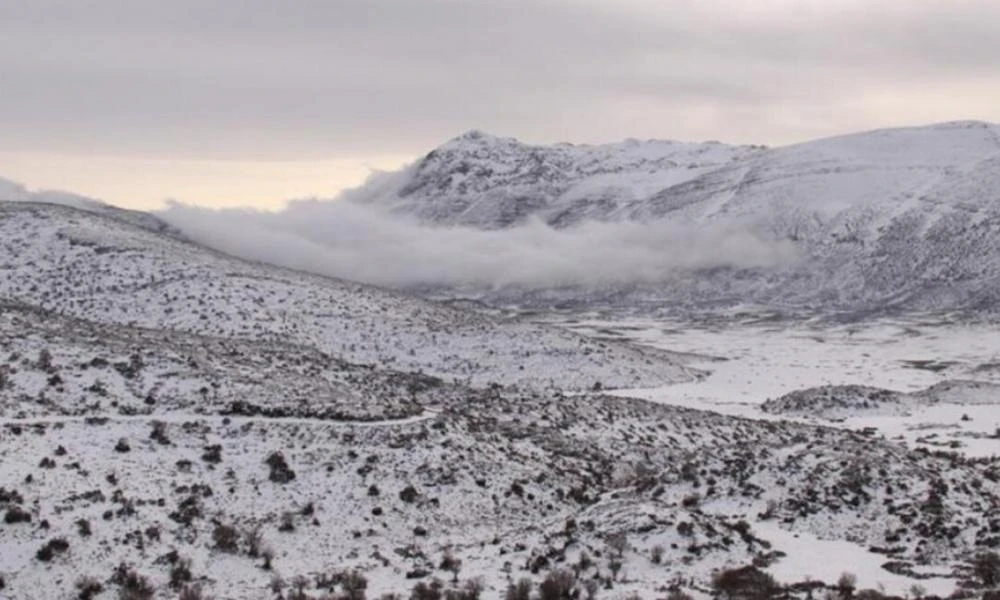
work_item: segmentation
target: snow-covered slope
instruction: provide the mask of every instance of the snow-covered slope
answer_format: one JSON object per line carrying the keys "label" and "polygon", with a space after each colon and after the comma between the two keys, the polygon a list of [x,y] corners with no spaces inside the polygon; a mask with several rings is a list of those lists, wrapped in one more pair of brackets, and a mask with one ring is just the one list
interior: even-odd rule
{"label": "snow-covered slope", "polygon": [[[377,421],[232,415],[209,403],[195,414],[182,404],[157,402],[146,415],[116,410],[98,394],[77,414],[0,419],[0,511],[0,572],[18,600],[65,597],[83,576],[102,582],[108,599],[122,586],[116,570],[134,570],[171,598],[168,588],[199,581],[218,599],[270,599],[272,580],[305,577],[305,587],[317,595],[333,574],[357,567],[369,580],[369,598],[385,592],[406,593],[416,581],[450,577],[442,562],[448,554],[461,560],[460,579],[482,577],[489,598],[499,596],[508,582],[526,577],[537,582],[551,569],[571,568],[579,590],[595,579],[600,599],[661,589],[680,578],[703,590],[712,568],[781,562],[783,545],[770,545],[770,531],[789,532],[875,548],[902,573],[925,563],[947,572],[977,550],[998,543],[1000,490],[996,466],[920,453],[852,431],[750,420],[602,395],[563,396],[465,388],[456,393],[431,389],[418,396],[424,412]],[[68,328],[50,357],[34,356],[38,343],[29,336],[6,337],[2,348],[13,357],[6,393],[34,390],[30,379],[61,379],[51,389],[103,373],[84,329]],[[156,373],[178,348],[138,339],[144,361],[134,379]],[[224,391],[239,374],[225,368],[214,376]],[[265,359],[259,348],[248,348],[245,355]],[[114,374],[107,374],[108,389],[118,388]]]}
{"label": "snow-covered slope", "polygon": [[521,224],[533,216],[561,227],[597,215],[610,215],[629,203],[646,201],[658,191],[690,180],[736,160],[759,154],[763,147],[731,146],[713,142],[697,144],[655,140],[643,141],[635,140],[596,146],[563,144],[551,146],[535,146],[522,143],[512,138],[500,138],[478,131],[470,131],[433,150],[414,166],[401,172],[395,186],[386,186],[384,181],[378,182],[381,193],[359,195],[390,206],[394,210],[436,224],[461,225],[495,229]]}
{"label": "snow-covered slope", "polygon": [[991,382],[960,380],[947,380],[916,392],[906,393],[880,388],[855,385],[830,385],[795,391],[765,402],[760,406],[764,412],[791,417],[829,419],[841,419],[866,416],[902,416],[930,406],[945,404],[957,407],[983,405],[1000,406],[1000,385]]}
{"label": "snow-covered slope", "polygon": [[179,238],[181,233],[162,220],[151,213],[117,207],[98,200],[70,192],[55,190],[45,190],[31,191],[19,183],[0,177],[0,201],[45,203],[67,206],[94,213],[114,218],[151,231],[169,234]]}
{"label": "snow-covered slope", "polygon": [[327,591],[345,592],[346,570],[357,569],[368,579],[368,597],[409,591],[418,581],[482,579],[485,597],[499,597],[509,583],[525,577],[537,583],[551,570],[566,569],[576,594],[614,599],[627,592],[664,592],[673,584],[704,591],[714,568],[781,564],[784,541],[798,535],[846,544],[868,560],[883,554],[899,574],[930,564],[948,574],[979,550],[1000,544],[1000,475],[995,462],[926,453],[851,430],[739,418],[596,393],[564,395],[560,389],[667,383],[691,378],[678,355],[452,308],[373,288],[238,260],[109,216],[54,204],[0,202],[0,542],[1,592],[25,600],[81,595],[76,586],[102,586],[101,600],[148,581],[164,599],[195,583],[219,600],[274,598],[273,585],[300,585],[314,598]]}
{"label": "snow-covered slope", "polygon": [[488,229],[510,227],[535,216],[555,227],[568,227],[590,221],[662,221],[693,231],[707,227],[746,230],[775,241],[793,241],[803,259],[767,268],[722,268],[693,272],[679,269],[665,283],[582,295],[579,290],[505,290],[508,299],[540,302],[585,297],[589,301],[605,299],[620,304],[647,301],[694,307],[720,304],[760,303],[783,307],[868,311],[887,309],[992,309],[1000,298],[1000,126],[979,122],[955,122],[923,127],[872,131],[771,149],[645,142],[593,147],[559,146],[540,148],[478,134],[463,136],[432,152],[416,166],[402,173],[395,193],[377,195],[377,201],[432,224],[467,225]]}
{"label": "snow-covered slope", "polygon": [[667,353],[616,343],[590,340],[563,330],[476,314],[373,288],[239,260],[105,216],[56,205],[18,202],[0,204],[0,296],[69,316],[106,324],[124,324],[225,338],[305,346],[353,363],[434,375],[481,385],[492,383],[580,389],[594,386],[623,387],[688,380],[693,376]]}

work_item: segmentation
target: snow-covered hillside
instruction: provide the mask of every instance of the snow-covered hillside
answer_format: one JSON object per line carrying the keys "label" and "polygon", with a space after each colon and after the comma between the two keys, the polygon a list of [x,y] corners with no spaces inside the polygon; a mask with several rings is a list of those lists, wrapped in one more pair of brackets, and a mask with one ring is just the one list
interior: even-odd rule
{"label": "snow-covered hillside", "polygon": [[628,140],[617,144],[536,146],[471,130],[433,150],[415,165],[401,172],[390,185],[380,180],[378,193],[358,193],[360,197],[389,205],[396,212],[413,215],[433,224],[461,225],[489,229],[504,228],[524,223],[528,217],[535,216],[561,227],[598,215],[610,215],[632,203],[645,201],[661,190],[691,180],[737,160],[757,155],[764,147],[733,146],[712,142],[698,144],[656,140]]}
{"label": "snow-covered hillside", "polygon": [[[501,595],[508,584],[525,577],[537,583],[551,570],[567,569],[574,587],[609,599],[634,590],[646,597],[674,586],[705,590],[713,569],[749,564],[780,566],[792,532],[816,542],[840,540],[866,559],[890,563],[894,573],[917,573],[931,564],[950,590],[962,564],[979,549],[998,543],[1000,491],[995,465],[915,452],[858,432],[789,423],[779,424],[602,395],[558,395],[431,385],[407,397],[420,404],[419,413],[387,415],[383,420],[234,414],[192,390],[186,402],[171,399],[172,382],[198,378],[198,365],[170,367],[198,346],[197,337],[169,335],[164,345],[132,328],[92,329],[59,321],[40,327],[31,312],[17,311],[3,321],[4,398],[10,401],[0,419],[0,511],[0,575],[15,598],[28,600],[67,596],[81,583],[99,582],[107,599],[145,577],[167,599],[194,582],[218,599],[274,598],[273,585],[303,586],[310,598],[343,587],[343,574],[355,568],[367,578],[369,595],[406,592],[419,582],[480,579],[489,598]],[[266,347],[248,346],[228,355],[204,340],[215,358],[210,395],[228,393],[248,375],[231,366],[279,360],[320,369],[290,349],[270,358]],[[131,391],[159,380],[165,384],[139,412],[131,410]],[[119,344],[130,337],[141,362],[119,356]],[[67,390],[87,398],[65,415]],[[314,410],[343,401],[335,395],[312,399]],[[883,571],[879,580],[895,583],[915,581]],[[101,379],[104,392],[81,385]],[[19,402],[31,416],[17,417]]]}
{"label": "snow-covered hillside", "polygon": [[61,205],[111,217],[154,232],[167,233],[176,237],[180,237],[180,232],[173,228],[165,222],[151,213],[117,207],[98,200],[70,192],[55,190],[41,190],[31,191],[22,184],[0,177],[0,201],[41,203]]}
{"label": "snow-covered hillside", "polygon": [[427,374],[483,385],[493,383],[574,389],[594,387],[630,387],[692,379],[693,373],[676,362],[669,353],[589,339],[559,329],[476,314],[369,287],[243,261],[112,218],[57,205],[18,202],[0,204],[0,297],[103,324],[123,324],[241,340],[302,345],[353,363]]}
{"label": "snow-covered hillside", "polygon": [[784,308],[862,311],[897,309],[944,310],[992,310],[1000,296],[1000,126],[979,122],[958,122],[922,127],[873,131],[771,149],[645,141],[593,147],[559,146],[540,148],[478,134],[466,135],[442,146],[398,176],[399,182],[374,194],[357,193],[399,212],[420,216],[426,224],[466,225],[487,229],[513,227],[532,217],[563,229],[594,221],[664,222],[694,232],[707,227],[747,230],[774,241],[794,243],[803,260],[759,268],[678,269],[660,284],[648,284],[637,276],[638,286],[586,294],[580,290],[508,289],[493,298],[537,303],[585,298],[584,303],[605,300],[621,305],[642,304],[696,307],[758,303]]}

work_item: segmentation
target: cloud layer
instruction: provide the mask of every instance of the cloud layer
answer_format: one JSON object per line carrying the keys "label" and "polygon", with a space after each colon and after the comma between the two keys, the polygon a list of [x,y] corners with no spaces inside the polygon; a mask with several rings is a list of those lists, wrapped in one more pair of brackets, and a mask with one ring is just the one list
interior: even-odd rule
{"label": "cloud layer", "polygon": [[159,215],[193,239],[234,255],[326,275],[385,286],[454,286],[544,288],[569,285],[582,286],[660,282],[668,280],[680,270],[726,267],[767,267],[783,265],[796,259],[792,245],[759,235],[748,223],[683,228],[665,223],[589,223],[569,230],[555,230],[538,221],[501,232],[424,226],[384,212],[374,206],[343,200],[335,201],[296,201],[279,214],[247,210],[213,210],[175,203]]}

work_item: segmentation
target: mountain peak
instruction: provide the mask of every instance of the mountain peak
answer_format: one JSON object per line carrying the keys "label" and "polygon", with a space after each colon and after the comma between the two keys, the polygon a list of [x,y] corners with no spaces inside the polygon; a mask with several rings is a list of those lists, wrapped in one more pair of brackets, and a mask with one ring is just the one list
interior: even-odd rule
{"label": "mountain peak", "polygon": [[469,130],[450,140],[449,143],[461,142],[483,144],[487,144],[496,142],[502,140],[517,141],[512,138],[504,138],[487,132],[477,128]]}

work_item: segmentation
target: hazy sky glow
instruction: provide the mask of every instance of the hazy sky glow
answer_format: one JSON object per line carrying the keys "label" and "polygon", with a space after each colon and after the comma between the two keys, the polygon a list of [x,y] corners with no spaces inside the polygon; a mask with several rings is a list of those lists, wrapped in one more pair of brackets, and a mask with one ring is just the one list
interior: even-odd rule
{"label": "hazy sky glow", "polygon": [[361,181],[369,167],[390,169],[465,130],[475,128],[537,142],[602,142],[633,136],[778,144],[868,128],[960,119],[1000,120],[1000,3],[993,0],[722,0],[697,2],[674,0],[269,0],[212,1],[194,0],[14,0],[0,3],[0,174],[36,187],[62,187],[132,206],[151,206],[167,196],[201,204],[274,206],[291,196],[328,195]]}

